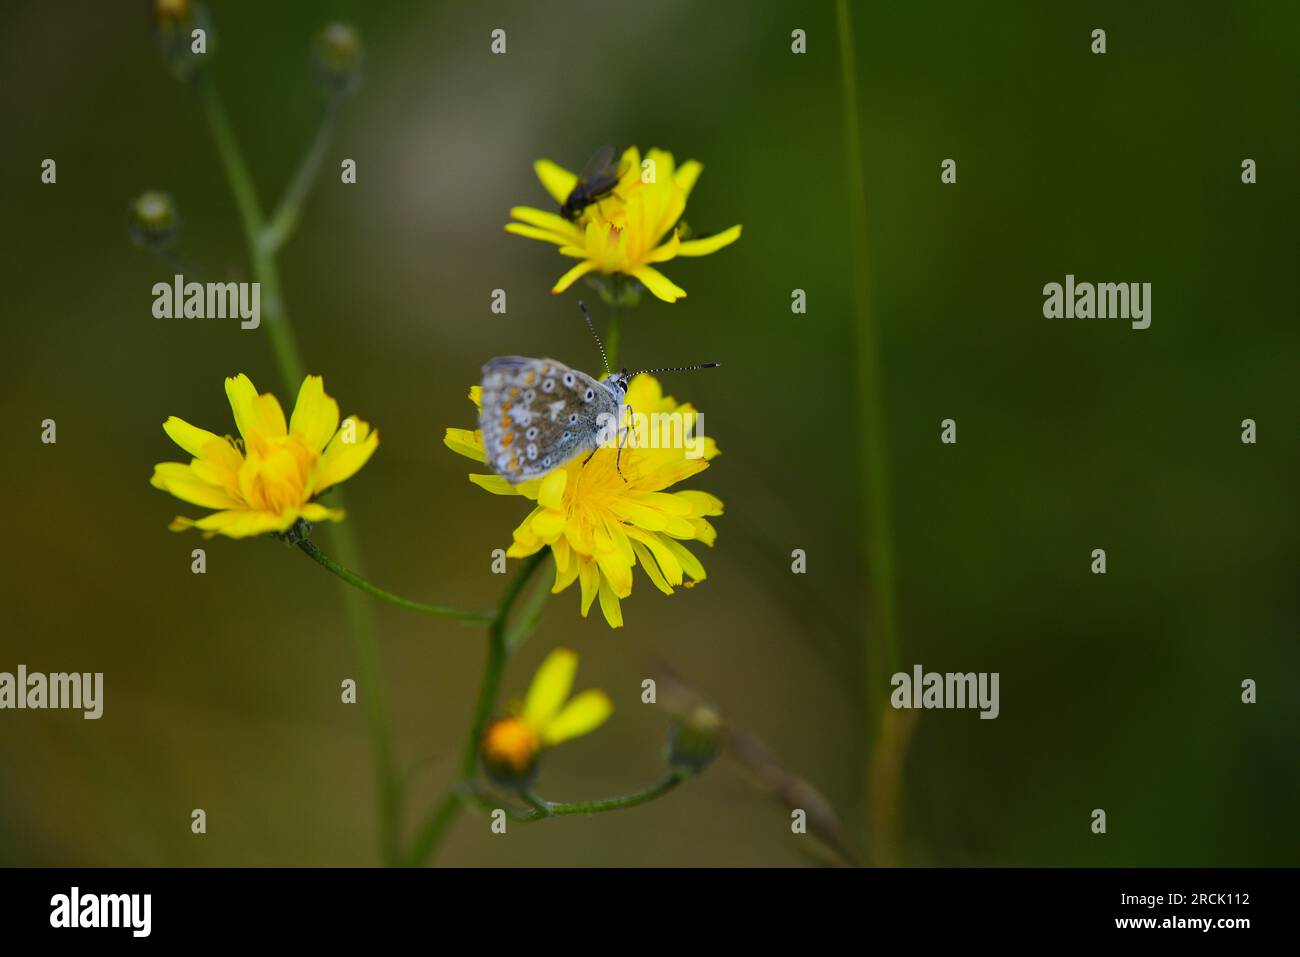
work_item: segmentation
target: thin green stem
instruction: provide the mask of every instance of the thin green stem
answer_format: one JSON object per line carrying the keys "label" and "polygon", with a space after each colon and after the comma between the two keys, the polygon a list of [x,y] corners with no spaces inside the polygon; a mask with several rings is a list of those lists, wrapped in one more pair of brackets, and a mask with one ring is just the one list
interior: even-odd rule
{"label": "thin green stem", "polygon": [[312,541],[303,539],[296,543],[299,549],[325,568],[343,580],[369,595],[403,608],[434,616],[475,623],[491,623],[494,619],[494,612],[474,610],[428,604],[407,599],[378,587],[350,570],[324,553]]}
{"label": "thin green stem", "polygon": [[479,745],[485,728],[495,707],[509,651],[505,636],[510,611],[527,583],[546,558],[546,551],[542,550],[526,558],[503,594],[489,625],[487,659],[475,707],[473,719],[463,746],[458,778],[431,812],[417,832],[405,861],[412,866],[421,866],[437,849],[464,807],[466,786],[473,780],[477,769]]}
{"label": "thin green stem", "polygon": [[267,252],[274,253],[280,249],[295,229],[304,202],[320,170],[330,141],[337,123],[340,102],[339,98],[331,97],[326,106],[316,133],[280,203],[260,236],[260,244]]}
{"label": "thin green stem", "polygon": [[476,771],[479,744],[496,703],[508,653],[505,638],[507,620],[510,610],[531,576],[540,566],[547,554],[545,549],[528,557],[502,595],[496,614],[489,626],[489,636],[487,662],[476,705],[473,723],[463,747],[460,768],[461,780],[470,780]]}
{"label": "thin green stem", "polygon": [[253,182],[221,100],[211,79],[205,72],[198,82],[198,90],[216,146],[234,196],[256,280],[260,285],[261,308],[276,363],[287,390],[295,395],[305,376],[305,367],[290,325],[282,294],[278,266],[274,254],[262,247],[261,236],[264,220]]}
{"label": "thin green stem", "polygon": [[[686,776],[678,772],[671,772],[657,782],[642,790],[627,795],[582,802],[549,802],[530,791],[522,791],[519,796],[530,806],[530,810],[503,808],[511,820],[527,823],[554,817],[602,813],[630,808],[648,803],[665,795],[685,780]],[[478,809],[489,811],[497,809],[500,805],[494,798],[472,790],[467,797]]]}
{"label": "thin green stem", "polygon": [[551,593],[551,587],[544,577],[536,584],[532,592],[524,602],[515,624],[509,630],[506,637],[506,653],[511,654],[529,638],[539,623],[542,613]]}
{"label": "thin green stem", "polygon": [[[294,394],[305,377],[305,367],[285,309],[276,257],[261,242],[264,219],[252,178],[217,90],[205,71],[196,84],[199,96],[238,210],[255,280],[260,283],[262,310],[275,361],[286,391]],[[356,591],[345,588],[342,594],[352,650],[359,667],[358,678],[372,750],[380,815],[380,843],[382,860],[389,864],[398,862],[402,790],[392,750],[377,643],[368,605]],[[335,552],[349,568],[360,568],[358,549],[350,527],[336,524],[328,532]],[[344,505],[341,490],[336,497],[340,506]]]}
{"label": "thin green stem", "polygon": [[[901,656],[896,625],[894,569],[886,435],[879,354],[879,337],[871,307],[868,265],[868,238],[864,156],[862,147],[853,28],[849,0],[836,0],[836,15],[839,40],[847,171],[854,314],[853,330],[857,372],[856,389],[861,433],[860,466],[864,499],[862,508],[868,569],[872,577],[871,604],[864,620],[875,626],[864,629],[866,670],[864,694],[867,710],[868,735],[873,745],[873,759],[891,749],[898,722],[882,721],[888,702],[888,675],[898,671]],[[873,802],[881,817],[872,818],[873,846],[881,863],[897,845],[894,814],[901,781],[901,761],[888,767],[888,781],[869,771],[868,793],[885,799]]]}
{"label": "thin green stem", "polygon": [[550,816],[549,803],[530,790],[521,790],[519,793],[520,797],[528,804],[535,814],[541,817]]}
{"label": "thin green stem", "polygon": [[550,817],[600,813],[631,808],[653,801],[677,787],[686,777],[673,771],[654,784],[644,790],[627,795],[586,802],[545,802],[546,816]]}

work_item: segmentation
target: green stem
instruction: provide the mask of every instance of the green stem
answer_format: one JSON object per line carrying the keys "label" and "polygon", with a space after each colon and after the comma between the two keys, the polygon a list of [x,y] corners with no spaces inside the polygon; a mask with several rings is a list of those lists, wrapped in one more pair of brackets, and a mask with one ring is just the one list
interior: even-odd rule
{"label": "green stem", "polygon": [[475,623],[488,623],[494,620],[495,613],[422,603],[404,598],[376,586],[325,554],[312,542],[304,539],[296,543],[299,549],[332,573],[367,594],[403,608],[439,617]]}
{"label": "green stem", "polygon": [[511,654],[529,638],[538,625],[543,610],[551,594],[551,586],[544,576],[542,580],[534,587],[533,591],[524,602],[515,624],[508,632],[506,638],[507,653]]}
{"label": "green stem", "polygon": [[[275,254],[262,246],[261,237],[264,222],[253,181],[217,90],[205,70],[196,87],[238,210],[255,280],[260,283],[262,308],[275,362],[286,390],[294,394],[305,377],[305,367],[285,309]],[[402,791],[393,755],[373,621],[365,601],[353,589],[344,589],[343,598],[352,650],[359,667],[358,680],[371,742],[380,814],[380,840],[382,860],[389,864],[398,862]],[[353,569],[360,566],[358,549],[350,527],[335,524],[328,533],[340,560]],[[340,507],[344,503],[341,490],[336,497]]]}
{"label": "green stem", "polygon": [[534,812],[537,816],[529,819],[536,820],[548,817],[601,813],[635,807],[657,799],[672,790],[684,780],[684,776],[676,772],[671,772],[659,781],[644,790],[627,795],[586,802],[543,802],[545,814],[539,809]]}
{"label": "green stem", "polygon": [[[856,394],[862,436],[860,453],[867,564],[873,579],[872,604],[866,619],[876,626],[865,631],[866,686],[865,693],[869,739],[873,742],[873,754],[881,753],[888,742],[879,740],[898,726],[896,722],[880,722],[888,703],[888,676],[899,669],[901,658],[896,622],[894,569],[886,439],[879,355],[879,339],[870,302],[866,193],[852,21],[849,0],[836,0],[847,161],[848,203],[855,320],[853,327],[857,371]],[[895,798],[901,786],[901,764],[884,782],[877,781],[873,791]],[[879,843],[894,846],[895,821],[877,822]]]}
{"label": "green stem", "polygon": [[[584,802],[549,802],[530,791],[520,792],[520,797],[531,806],[529,811],[503,808],[511,820],[527,823],[554,817],[602,813],[635,807],[655,800],[671,791],[686,779],[684,774],[671,772],[657,782],[642,790],[626,795]],[[482,810],[491,811],[499,808],[499,803],[493,798],[471,790],[465,798]]]}
{"label": "green stem", "polygon": [[300,214],[302,206],[317,176],[336,125],[340,100],[332,97],[328,102],[316,133],[278,207],[260,236],[261,245],[267,251],[273,253],[279,250],[293,232]]}
{"label": "green stem", "polygon": [[260,285],[261,307],[276,363],[287,390],[295,395],[305,376],[305,367],[287,315],[283,299],[278,268],[274,253],[264,248],[261,240],[264,218],[250,174],[219,95],[206,71],[198,82],[198,91],[235,200],[255,276]]}
{"label": "green stem", "polygon": [[470,728],[463,746],[458,778],[419,828],[405,861],[412,866],[420,866],[437,850],[450,827],[463,809],[466,798],[464,788],[473,780],[477,767],[479,745],[485,728],[495,706],[509,650],[505,638],[507,621],[512,607],[530,578],[541,565],[547,553],[544,549],[526,558],[503,594],[489,626],[487,659]]}
{"label": "green stem", "polygon": [[505,638],[505,631],[509,612],[527,582],[546,557],[548,551],[544,549],[527,558],[503,594],[496,613],[489,626],[488,658],[475,710],[474,720],[462,751],[460,774],[462,780],[471,780],[476,771],[479,744],[495,705],[508,654]]}

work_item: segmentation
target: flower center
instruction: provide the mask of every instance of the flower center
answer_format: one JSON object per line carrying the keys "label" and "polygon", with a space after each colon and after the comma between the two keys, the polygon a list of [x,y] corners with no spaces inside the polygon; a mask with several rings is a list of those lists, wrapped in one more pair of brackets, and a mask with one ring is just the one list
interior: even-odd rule
{"label": "flower center", "polygon": [[250,507],[279,514],[306,503],[311,497],[310,475],[318,456],[294,435],[267,437],[253,430],[247,438],[248,454],[241,469],[240,480],[241,491]]}
{"label": "flower center", "polygon": [[[592,542],[595,530],[610,522],[620,521],[613,511],[613,506],[631,487],[620,474],[616,466],[618,450],[614,448],[600,448],[586,465],[571,472],[563,497],[563,510],[567,519],[576,522],[583,543]],[[636,450],[626,447],[622,451],[621,466],[624,475],[630,482],[636,479]]]}

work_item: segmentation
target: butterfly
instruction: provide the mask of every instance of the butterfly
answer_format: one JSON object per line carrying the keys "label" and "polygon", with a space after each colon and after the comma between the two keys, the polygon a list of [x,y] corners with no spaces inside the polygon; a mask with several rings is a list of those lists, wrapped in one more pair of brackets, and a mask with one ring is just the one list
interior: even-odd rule
{"label": "butterfly", "polygon": [[[539,477],[585,453],[592,453],[620,436],[624,409],[629,381],[643,372],[682,371],[689,369],[717,367],[717,362],[673,369],[652,369],[629,373],[626,368],[616,374],[609,369],[606,353],[583,302],[578,303],[600,350],[608,377],[602,381],[553,359],[510,356],[493,358],[483,366],[479,423],[488,466],[513,485]],[[622,443],[615,464],[622,476],[620,464]]]}

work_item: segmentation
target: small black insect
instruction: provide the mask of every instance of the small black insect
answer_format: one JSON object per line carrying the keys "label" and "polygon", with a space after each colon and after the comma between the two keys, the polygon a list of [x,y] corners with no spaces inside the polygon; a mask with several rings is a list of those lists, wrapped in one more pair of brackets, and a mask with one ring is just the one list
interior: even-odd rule
{"label": "small black insect", "polygon": [[613,145],[607,144],[596,151],[584,167],[575,185],[560,208],[560,215],[571,222],[576,221],[586,207],[595,203],[614,191],[626,169],[626,162],[615,160],[617,152]]}

